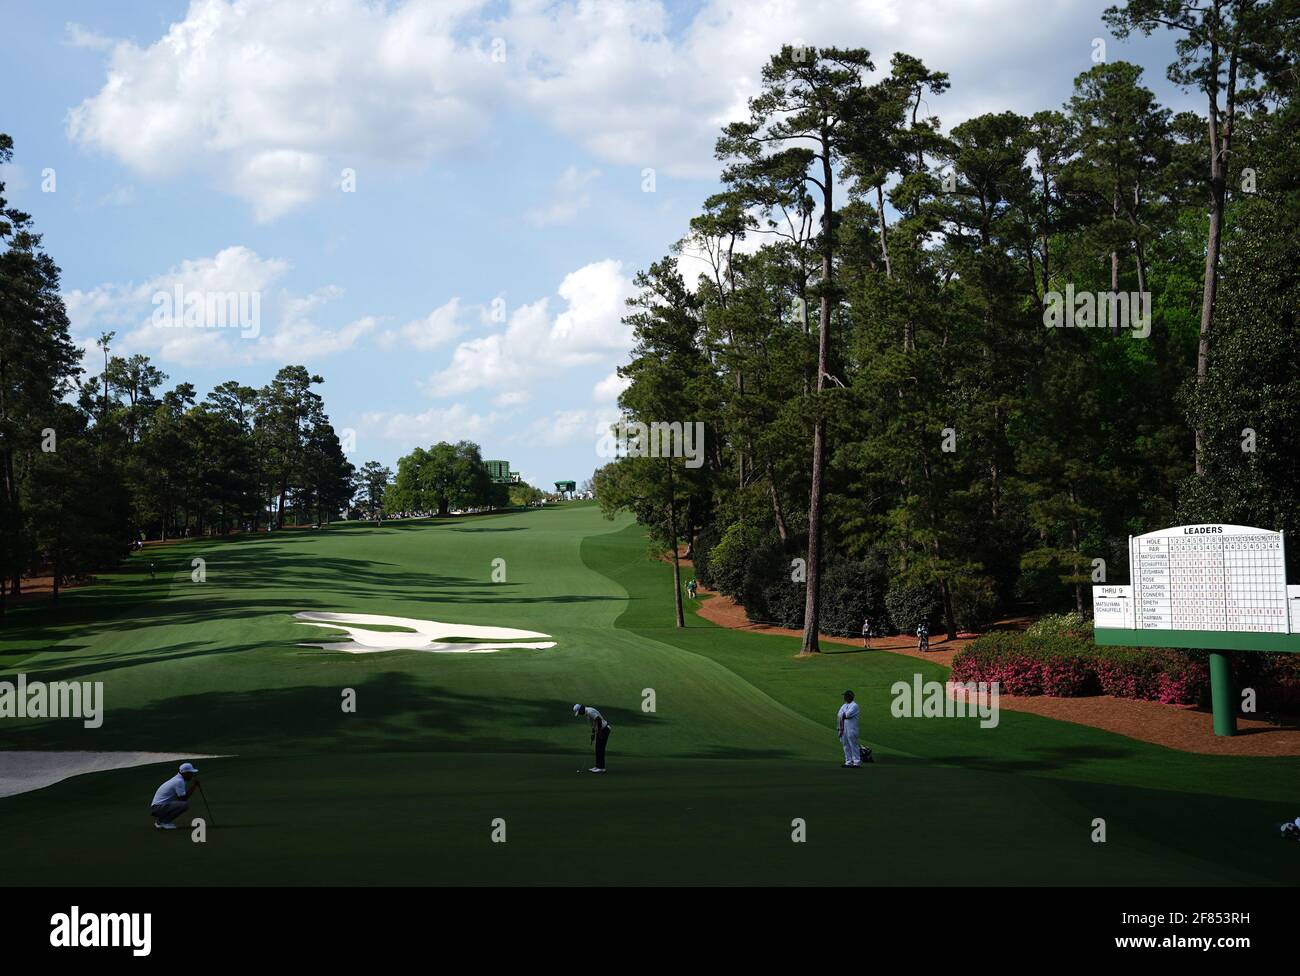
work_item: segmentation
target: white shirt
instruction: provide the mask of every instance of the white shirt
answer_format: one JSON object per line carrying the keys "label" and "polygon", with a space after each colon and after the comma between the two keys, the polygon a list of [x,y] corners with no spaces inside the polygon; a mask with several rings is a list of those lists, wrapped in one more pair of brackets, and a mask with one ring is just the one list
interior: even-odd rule
{"label": "white shirt", "polygon": [[159,787],[152,801],[151,806],[178,800],[186,800],[187,785],[183,777],[178,773]]}
{"label": "white shirt", "polygon": [[598,723],[598,727],[603,729],[609,725],[608,723],[597,709],[586,705],[585,714],[588,719],[593,720]]}
{"label": "white shirt", "polygon": [[860,710],[858,702],[854,701],[842,705],[837,714],[837,719],[843,722],[844,729],[856,732],[858,728]]}

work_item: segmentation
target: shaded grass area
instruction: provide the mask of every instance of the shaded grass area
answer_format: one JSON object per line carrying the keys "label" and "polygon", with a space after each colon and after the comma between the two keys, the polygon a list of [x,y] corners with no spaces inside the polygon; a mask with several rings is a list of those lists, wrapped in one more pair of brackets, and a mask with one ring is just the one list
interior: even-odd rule
{"label": "shaded grass area", "polygon": [[[861,771],[775,759],[626,759],[604,777],[578,774],[586,755],[378,754],[205,761],[204,771],[215,824],[201,845],[184,828],[166,834],[149,829],[142,804],[160,776],[150,767],[80,777],[74,790],[56,788],[5,800],[1,819],[8,834],[28,839],[5,853],[5,883],[156,884],[540,884],[666,883],[1009,884],[1238,884],[1287,879],[1276,862],[1278,842],[1258,830],[1260,817],[1219,821],[1219,829],[1244,837],[1229,860],[1151,829],[1172,801],[1192,820],[1218,814],[1212,801],[1132,788],[1090,787],[1033,777],[1011,778],[991,793],[984,773],[904,762]],[[1107,845],[1091,844],[1087,822],[1098,809],[1113,813]],[[806,843],[790,840],[795,817],[806,824]],[[506,843],[492,843],[493,821],[504,819]]]}
{"label": "shaded grass area", "polygon": [[[942,681],[947,669],[884,652],[836,652],[798,661],[794,639],[725,631],[692,616],[685,631],[671,627],[671,570],[649,557],[639,528],[603,520],[593,505],[552,510],[186,543],[142,555],[158,564],[155,582],[135,558],[121,576],[69,594],[58,616],[24,609],[4,626],[0,671],[11,677],[18,659],[29,676],[104,680],[107,711],[102,730],[50,720],[0,722],[2,748],[147,749],[239,754],[201,764],[216,823],[203,844],[149,827],[147,800],[171,769],[155,766],[93,774],[0,802],[0,828],[10,840],[0,878],[5,884],[827,883],[1253,884],[1294,882],[1300,850],[1276,839],[1274,824],[1296,813],[1293,761],[1189,756],[1076,725],[1006,712],[995,730],[956,720],[907,721],[889,717],[889,685],[917,673]],[[289,615],[301,609],[375,613],[537,629],[557,638],[554,650],[459,656],[404,652],[349,656],[298,647],[328,631],[300,626]],[[840,691],[851,685],[863,701],[863,738],[877,747],[880,763],[842,771],[833,726]],[[585,728],[568,710],[575,700],[597,704],[614,724],[609,775],[578,774],[591,763]],[[189,581],[193,557],[207,559],[207,583]],[[494,558],[506,559],[507,582],[490,582]],[[495,818],[506,821],[507,843],[490,843]],[[1107,843],[1090,842],[1095,818],[1106,820]],[[355,691],[357,712],[340,710],[342,690]],[[790,840],[796,817],[806,824],[807,843]]]}

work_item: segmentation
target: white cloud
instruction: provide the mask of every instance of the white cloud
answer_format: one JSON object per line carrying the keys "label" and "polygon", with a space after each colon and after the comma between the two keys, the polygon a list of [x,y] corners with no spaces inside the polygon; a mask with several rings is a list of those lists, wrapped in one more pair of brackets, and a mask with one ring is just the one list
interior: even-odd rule
{"label": "white cloud", "polygon": [[587,366],[620,360],[631,346],[631,329],[621,321],[626,312],[626,299],[636,292],[631,279],[623,273],[621,261],[607,260],[586,265],[566,276],[557,291],[567,307],[552,316],[548,298],[517,308],[510,316],[504,331],[462,342],[457,347],[447,368],[430,379],[428,389],[435,396],[453,396],[484,388],[517,389],[522,384],[578,366]]}
{"label": "white cloud", "polygon": [[592,397],[599,402],[616,402],[621,393],[631,385],[631,379],[620,376],[616,371],[611,373],[596,384]]}
{"label": "white cloud", "polygon": [[[359,339],[376,329],[377,321],[374,316],[365,316],[333,330],[321,326],[312,320],[312,313],[325,304],[342,295],[342,290],[334,286],[328,286],[308,296],[288,298],[283,303],[280,319],[274,328],[258,338],[254,349],[245,354],[251,358],[284,362],[310,360],[353,348]],[[240,342],[241,346],[251,344]]]}
{"label": "white cloud", "polygon": [[[410,322],[398,329],[386,331],[379,336],[380,345],[385,349],[417,350],[428,351],[450,342],[465,332],[468,327],[461,321],[462,311],[459,298],[453,298],[443,305],[435,309],[424,318]],[[480,320],[486,319],[486,312],[480,308],[477,313]]]}
{"label": "white cloud", "polygon": [[74,22],[67,22],[65,26],[65,44],[72,47],[94,50],[106,50],[114,45],[114,40]]}
{"label": "white cloud", "polygon": [[594,455],[599,444],[613,422],[618,419],[618,412],[613,410],[557,409],[547,416],[537,418],[512,439],[519,442],[551,448],[557,448],[590,443]]}
{"label": "white cloud", "polygon": [[[249,201],[258,220],[273,220],[325,192],[342,169],[423,162],[483,143],[500,108],[540,118],[603,161],[706,179],[718,173],[712,149],[722,126],[747,114],[747,100],[759,91],[763,65],[783,44],[868,45],[881,72],[898,49],[952,75],[953,91],[923,110],[939,113],[948,126],[992,107],[1030,111],[1058,102],[1068,94],[1069,78],[1090,67],[1091,37],[1106,34],[1095,5],[1081,1],[1044,4],[1031,0],[931,0],[924,17],[915,16],[912,0],[710,0],[686,16],[670,16],[661,0],[514,0],[503,7],[483,0],[329,1],[306,6],[267,0],[192,0],[184,16],[153,44],[115,43],[102,89],[70,111],[69,136],[151,177],[201,169],[222,188]],[[541,226],[570,219],[584,204],[581,187],[528,215]],[[1008,57],[1007,23],[1017,24],[1016,58]],[[68,28],[81,43],[103,47],[103,38]],[[491,58],[496,38],[506,41],[504,63]],[[1061,63],[1062,52],[1078,49],[1077,64]]]}
{"label": "white cloud", "polygon": [[[920,17],[912,0],[707,0],[683,26],[656,0],[577,1],[548,4],[516,3],[498,25],[510,42],[513,59],[528,66],[517,76],[518,94],[525,104],[600,158],[631,166],[660,168],[674,175],[708,178],[718,173],[712,150],[723,125],[748,116],[748,99],[760,91],[762,66],[785,44],[870,48],[878,72],[888,71],[891,54],[903,50],[952,75],[954,90],[929,108],[950,125],[991,108],[1030,111],[1043,108],[1044,81],[1058,85],[1064,98],[1071,76],[1089,68],[1090,38],[1105,34],[1098,6],[1085,2],[1040,3],[1035,0],[931,0]],[[1078,46],[1078,66],[1061,68],[1058,51],[1073,38]],[[1016,23],[1015,60],[1008,57],[1007,23]]]}
{"label": "white cloud", "polygon": [[544,206],[529,210],[525,215],[525,219],[539,227],[568,222],[590,205],[590,197],[586,190],[587,185],[600,175],[599,169],[580,170],[575,166],[569,166],[556,182],[551,195],[551,202]]}
{"label": "white cloud", "polygon": [[493,402],[498,406],[505,408],[522,406],[531,400],[531,393],[526,390],[509,390],[501,393],[494,398]]}
{"label": "white cloud", "polygon": [[492,432],[496,427],[498,419],[495,413],[477,414],[463,404],[457,403],[445,408],[433,408],[418,414],[398,412],[369,412],[362,415],[360,432],[381,439],[399,443],[408,447],[416,445],[429,445],[441,441],[453,442],[464,439],[473,439]]}
{"label": "white cloud", "polygon": [[[303,297],[273,290],[289,269],[288,261],[272,258],[264,259],[247,247],[231,246],[211,257],[184,260],[177,266],[142,283],[104,284],[87,291],[75,290],[63,294],[73,331],[86,336],[105,329],[119,331],[114,353],[145,352],[160,360],[188,366],[321,357],[354,347],[358,340],[375,329],[377,320],[367,315],[334,330],[317,324],[314,317],[323,306],[342,295],[342,289],[329,285]],[[184,314],[189,296],[200,296],[191,321]],[[236,322],[227,314],[237,309],[241,317]]]}
{"label": "white cloud", "polygon": [[386,162],[420,161],[474,142],[482,135],[505,73],[484,54],[480,43],[458,39],[479,1],[410,2],[393,7],[356,0],[301,5],[265,0],[192,0],[185,16],[153,44],[143,47],[127,41],[113,47],[103,88],[69,112],[68,135],[85,146],[107,152],[141,174],[156,177],[205,166],[214,182],[251,202],[259,221],[278,217],[324,191],[336,170]]}
{"label": "white cloud", "polygon": [[230,192],[247,200],[253,205],[255,219],[259,222],[268,222],[302,205],[323,192],[329,181],[325,168],[325,159],[319,154],[289,149],[279,149],[255,153],[243,160],[227,187]]}

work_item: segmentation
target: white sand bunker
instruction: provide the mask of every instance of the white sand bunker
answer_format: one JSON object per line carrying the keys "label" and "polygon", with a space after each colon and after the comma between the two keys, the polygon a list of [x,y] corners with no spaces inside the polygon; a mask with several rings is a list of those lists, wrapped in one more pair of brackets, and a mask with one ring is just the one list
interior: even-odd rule
{"label": "white sand bunker", "polygon": [[[192,761],[219,757],[201,754],[180,754],[157,752],[18,751],[0,751],[0,798],[40,789],[81,774],[165,762]],[[176,773],[173,767],[166,775]]]}
{"label": "white sand bunker", "polygon": [[[331,628],[347,632],[351,640],[322,643],[305,643],[298,645],[356,654],[398,650],[410,650],[434,653],[489,653],[504,649],[545,649],[554,647],[556,642],[543,633],[511,628],[477,626],[371,614],[316,612],[299,612],[293,616],[309,626]],[[349,624],[408,628],[407,632],[379,631]],[[491,643],[473,643],[462,640],[449,642],[446,638],[483,638]],[[544,638],[544,641],[523,642],[527,638]]]}

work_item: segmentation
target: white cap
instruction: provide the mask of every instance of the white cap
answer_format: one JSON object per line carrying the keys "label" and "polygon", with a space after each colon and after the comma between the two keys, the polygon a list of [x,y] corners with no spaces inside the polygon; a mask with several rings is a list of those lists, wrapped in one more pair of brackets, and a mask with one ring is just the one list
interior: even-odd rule
{"label": "white cap", "polygon": [[179,767],[179,773],[192,773],[197,774],[197,768],[187,761]]}
{"label": "white cap", "polygon": [[573,708],[573,712],[575,716],[580,715],[582,711],[583,707],[581,704],[574,704]]}

